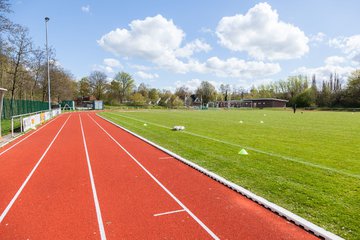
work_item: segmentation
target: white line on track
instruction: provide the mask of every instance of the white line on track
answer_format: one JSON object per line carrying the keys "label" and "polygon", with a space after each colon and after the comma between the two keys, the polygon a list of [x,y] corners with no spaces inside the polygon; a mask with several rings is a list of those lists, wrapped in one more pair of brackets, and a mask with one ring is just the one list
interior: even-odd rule
{"label": "white line on track", "polygon": [[159,157],[159,160],[172,159],[175,157],[169,156],[167,157]]}
{"label": "white line on track", "polygon": [[166,212],[155,214],[152,216],[156,217],[166,215],[177,213],[186,211],[184,210],[186,209],[180,209],[182,210],[178,210]]}
{"label": "white line on track", "polygon": [[0,156],[7,152],[8,151],[13,148],[17,145],[25,140],[34,134],[42,129],[46,126],[51,122],[56,119],[58,118],[54,118],[41,127],[37,129],[19,141],[2,152],[1,151]]}
{"label": "white line on track", "polygon": [[101,239],[102,240],[106,240],[106,236],[104,228],[99,201],[97,195],[94,178],[93,175],[90,160],[87,147],[85,136],[83,128],[82,120],[80,114],[79,116],[80,124],[81,128],[84,146],[88,167],[91,184],[93,195],[96,212],[98,223]]}
{"label": "white line on track", "polygon": [[[265,151],[252,147],[233,143],[205,136],[191,132],[190,132],[186,130],[181,132],[183,133],[201,138],[206,139],[217,142],[236,147],[245,148],[246,148],[255,152],[266,155],[293,162],[299,163],[305,165],[316,168],[324,170],[333,172],[355,178],[360,179],[360,175],[358,174],[354,174],[339,170],[322,165],[309,162],[310,161],[300,158],[287,156],[274,153]],[[122,115],[123,114],[117,114],[109,113],[109,114],[126,118],[136,121],[141,122],[143,122],[143,120],[130,117]],[[170,127],[154,123],[147,121],[149,124],[163,128],[168,129],[170,129]],[[109,117],[111,119],[116,120],[118,120],[112,117]]]}
{"label": "white line on track", "polygon": [[15,202],[30,179],[40,164],[51,147],[55,141],[67,122],[71,116],[71,114],[66,120],[49,145],[39,160],[23,183],[17,192],[7,206],[0,216],[0,224],[6,216],[7,214],[10,210],[12,206]]}
{"label": "white line on track", "polygon": [[155,177],[132,155],[111,135],[97,122],[88,114],[89,117],[94,121],[96,125],[106,133],[123,151],[136,163],[157,183],[167,194],[185,210],[202,228],[214,239],[219,240],[220,238],[216,235],[193,213],[178,199]]}

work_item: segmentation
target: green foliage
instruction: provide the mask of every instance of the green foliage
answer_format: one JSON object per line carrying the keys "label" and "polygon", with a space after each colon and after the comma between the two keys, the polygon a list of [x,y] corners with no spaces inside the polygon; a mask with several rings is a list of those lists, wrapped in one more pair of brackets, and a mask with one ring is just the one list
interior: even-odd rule
{"label": "green foliage", "polygon": [[136,93],[131,96],[132,105],[141,106],[146,104],[146,99],[143,95],[139,93]]}
{"label": "green foliage", "polygon": [[[294,114],[290,111],[278,110],[179,111],[115,112],[100,113],[123,126],[226,178],[283,207],[347,239],[358,239],[360,232],[358,224],[360,217],[360,163],[357,158],[360,154],[360,150],[357,146],[360,141],[359,130],[360,113],[320,112],[308,112]],[[173,125],[184,125],[187,129],[182,132],[174,132],[170,130]],[[245,157],[237,154],[243,147],[250,153]],[[143,122],[148,122],[147,127],[143,127]]]}
{"label": "green foliage", "polygon": [[295,95],[294,102],[296,105],[297,103],[297,107],[302,107],[300,108],[306,107],[310,107],[312,104],[314,100],[313,95],[312,89],[310,88],[309,88],[304,91],[296,96]]}
{"label": "green foliage", "polygon": [[118,96],[120,103],[122,103],[127,100],[128,100],[135,86],[135,82],[131,75],[125,72],[119,72],[115,77],[113,81],[116,83],[116,88],[114,89],[114,93]]}
{"label": "green foliage", "polygon": [[79,93],[78,95],[81,97],[89,97],[91,94],[91,89],[90,82],[88,78],[89,77],[84,77],[79,81],[78,85]]}
{"label": "green foliage", "polygon": [[196,91],[197,96],[202,99],[202,103],[205,104],[206,104],[211,101],[214,101],[216,97],[216,90],[215,88],[210,82],[206,81],[202,81],[199,87]]}

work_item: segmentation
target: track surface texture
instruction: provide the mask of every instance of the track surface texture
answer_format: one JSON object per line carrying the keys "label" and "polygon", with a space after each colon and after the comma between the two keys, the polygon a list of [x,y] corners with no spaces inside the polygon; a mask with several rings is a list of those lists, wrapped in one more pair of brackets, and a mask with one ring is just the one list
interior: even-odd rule
{"label": "track surface texture", "polygon": [[63,114],[34,131],[23,136],[0,150],[0,240],[35,239],[223,239],[317,239],[313,235],[195,170],[187,166],[161,151],[91,113],[84,112],[80,113]]}

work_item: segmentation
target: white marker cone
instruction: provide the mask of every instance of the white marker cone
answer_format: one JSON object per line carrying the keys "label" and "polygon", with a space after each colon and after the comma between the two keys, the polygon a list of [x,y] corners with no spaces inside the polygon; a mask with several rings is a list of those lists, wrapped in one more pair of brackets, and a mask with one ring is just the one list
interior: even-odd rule
{"label": "white marker cone", "polygon": [[248,155],[248,153],[245,149],[241,149],[238,154],[241,155]]}

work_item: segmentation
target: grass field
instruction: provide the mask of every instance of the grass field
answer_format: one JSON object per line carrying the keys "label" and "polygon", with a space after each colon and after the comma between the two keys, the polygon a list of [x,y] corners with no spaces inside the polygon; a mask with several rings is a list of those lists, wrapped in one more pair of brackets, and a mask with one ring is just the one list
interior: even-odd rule
{"label": "grass field", "polygon": [[[6,135],[11,133],[11,120],[6,119],[2,119],[1,122],[1,136]],[[16,119],[14,122],[14,128],[18,128],[20,127],[20,123],[19,119]]]}
{"label": "grass field", "polygon": [[[261,196],[347,239],[360,239],[360,230],[359,226],[360,210],[360,113],[338,112],[307,112],[294,114],[287,110],[209,110],[205,111],[177,110],[144,110],[123,112],[117,111],[103,112],[101,115],[192,161]],[[185,131],[177,132],[169,130],[175,125],[182,125],[186,127]],[[244,147],[250,155],[245,156],[237,154]]]}

